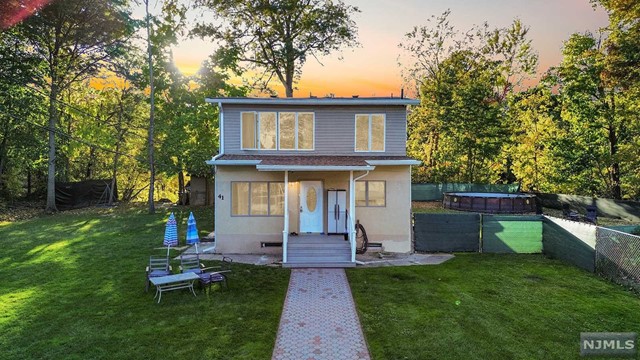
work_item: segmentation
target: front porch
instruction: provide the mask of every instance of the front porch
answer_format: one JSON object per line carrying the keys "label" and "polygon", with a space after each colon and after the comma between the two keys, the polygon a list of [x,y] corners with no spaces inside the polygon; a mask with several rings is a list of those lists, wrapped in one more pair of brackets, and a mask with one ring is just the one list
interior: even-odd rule
{"label": "front porch", "polygon": [[[360,168],[355,166],[338,168],[316,167],[299,168],[297,172],[284,168],[284,217],[282,234],[283,246],[282,262],[284,267],[355,267],[356,240],[355,225],[356,214],[355,199],[355,184],[357,180],[368,175],[372,168]],[[327,190],[337,188],[330,185],[336,185],[343,188],[342,199],[330,204]],[[292,220],[301,235],[292,237]],[[283,169],[272,168],[264,169],[258,171],[278,171]],[[364,171],[354,177],[354,171]],[[336,224],[333,217],[339,219]],[[323,234],[338,234],[333,236]]]}
{"label": "front porch", "polygon": [[344,267],[355,267],[355,262],[351,260],[351,249],[350,242],[341,235],[304,234],[296,236],[289,236],[287,246],[288,259],[285,263],[283,260],[283,267],[291,268],[312,267],[325,267],[329,268]]}
{"label": "front porch", "polygon": [[[355,222],[359,220],[367,230],[369,241],[381,243],[386,251],[405,253],[411,252],[410,193],[410,166],[380,165],[375,167],[361,164],[320,165],[293,165],[288,162],[282,165],[226,164],[216,167],[216,251],[228,254],[280,254],[285,267],[306,266],[310,263],[327,262],[326,267],[354,266],[356,249]],[[322,256],[335,253],[340,255],[333,258]]]}

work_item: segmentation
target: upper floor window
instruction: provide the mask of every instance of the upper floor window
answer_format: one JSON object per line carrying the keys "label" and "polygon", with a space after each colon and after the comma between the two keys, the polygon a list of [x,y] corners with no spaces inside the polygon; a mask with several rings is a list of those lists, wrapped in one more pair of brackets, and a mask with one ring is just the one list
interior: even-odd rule
{"label": "upper floor window", "polygon": [[309,113],[280,112],[279,115],[279,150],[313,150],[314,146],[314,113]]}
{"label": "upper floor window", "polygon": [[313,150],[314,146],[314,114],[310,113],[280,112],[282,113],[268,112],[241,112],[241,149],[262,150]]}
{"label": "upper floor window", "polygon": [[277,125],[275,112],[244,112],[241,114],[242,130],[242,149],[252,149],[275,150],[277,145],[276,135]]}
{"label": "upper floor window", "polygon": [[385,114],[357,114],[355,120],[355,151],[367,152],[370,151],[385,151]]}

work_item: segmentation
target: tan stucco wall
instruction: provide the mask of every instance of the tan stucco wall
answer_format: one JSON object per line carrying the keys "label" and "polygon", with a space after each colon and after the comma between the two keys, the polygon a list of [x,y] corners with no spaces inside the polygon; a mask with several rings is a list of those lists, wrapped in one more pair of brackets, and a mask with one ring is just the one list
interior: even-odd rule
{"label": "tan stucco wall", "polygon": [[364,226],[370,242],[382,243],[384,251],[405,253],[412,252],[411,233],[411,175],[409,166],[377,166],[375,170],[361,180],[386,180],[386,207],[356,207],[356,218]]}
{"label": "tan stucco wall", "polygon": [[[231,216],[231,182],[236,181],[283,181],[284,176],[282,172],[258,172],[254,166],[220,166],[216,168],[215,181],[215,219],[216,251],[222,253],[281,253],[281,248],[261,248],[261,242],[282,242],[283,217],[263,217]],[[221,194],[223,199],[218,198]]]}
{"label": "tan stucco wall", "polygon": [[[284,181],[284,172],[259,172],[252,166],[219,166],[216,171],[216,206],[215,215],[216,251],[223,253],[281,253],[282,248],[261,248],[261,242],[281,242],[284,223],[284,217],[239,217],[231,216],[231,181]],[[356,219],[360,219],[367,232],[369,241],[382,243],[385,251],[396,252],[411,252],[410,193],[410,166],[379,166],[361,180],[386,180],[386,206],[377,208],[356,207]],[[327,230],[327,189],[340,189],[347,190],[347,207],[349,200],[349,172],[289,172],[289,232],[299,232],[299,181],[310,180],[323,181],[323,230]],[[361,176],[364,172],[355,172],[354,177]],[[217,196],[223,195],[223,201]]]}

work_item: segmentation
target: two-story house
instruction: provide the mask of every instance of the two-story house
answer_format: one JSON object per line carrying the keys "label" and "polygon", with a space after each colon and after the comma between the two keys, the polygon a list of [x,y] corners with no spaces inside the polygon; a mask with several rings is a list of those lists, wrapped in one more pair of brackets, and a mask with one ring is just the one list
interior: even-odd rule
{"label": "two-story house", "polygon": [[215,98],[205,100],[220,107],[220,152],[207,163],[215,167],[215,225],[216,251],[223,253],[259,253],[282,252],[283,265],[288,267],[327,266],[355,266],[356,220],[364,226],[370,242],[381,243],[385,251],[406,253],[412,251],[411,230],[411,166],[420,163],[406,156],[406,105],[417,105],[418,101],[404,98]]}

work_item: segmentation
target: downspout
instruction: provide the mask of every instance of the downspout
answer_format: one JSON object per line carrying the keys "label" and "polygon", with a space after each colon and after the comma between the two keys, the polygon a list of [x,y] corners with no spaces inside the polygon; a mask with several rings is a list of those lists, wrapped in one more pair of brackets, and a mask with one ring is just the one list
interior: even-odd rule
{"label": "downspout", "polygon": [[289,194],[289,173],[286,169],[284,172],[284,186],[285,190],[284,195],[284,218],[283,241],[283,264],[286,264],[288,260],[288,245],[289,223],[289,208],[288,204]]}
{"label": "downspout", "polygon": [[[224,120],[222,104],[221,102],[218,102],[219,112],[219,153],[212,158],[212,162],[216,160],[224,154],[224,136],[223,129],[224,125]],[[214,183],[214,198],[218,188],[216,174],[217,172],[217,165],[214,165],[213,169]],[[216,220],[216,216],[217,212],[216,210],[218,201],[214,200],[214,232],[217,227]],[[215,240],[215,234],[214,237]]]}
{"label": "downspout", "polygon": [[355,182],[363,178],[368,175],[370,171],[368,169],[365,173],[353,179],[353,171],[350,171],[350,194],[349,192],[350,201],[349,208],[351,213],[349,218],[351,231],[349,233],[349,237],[351,249],[351,262],[355,262],[356,248],[356,237],[355,220],[356,216],[355,207]]}

